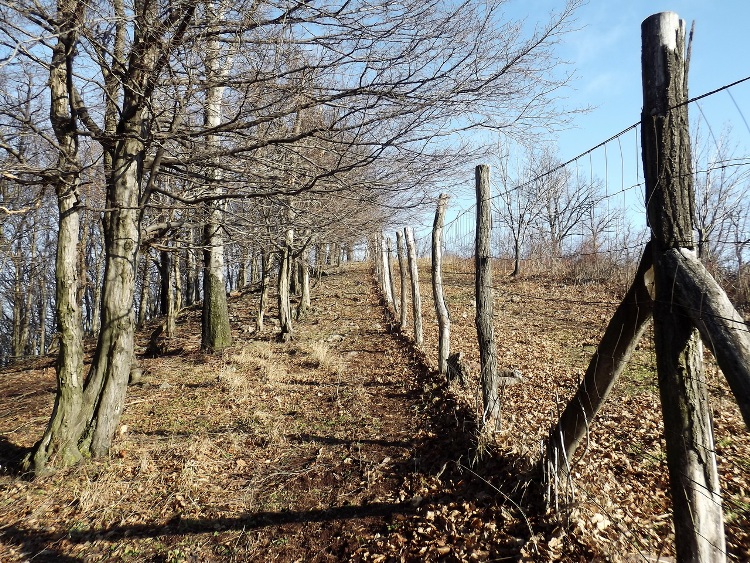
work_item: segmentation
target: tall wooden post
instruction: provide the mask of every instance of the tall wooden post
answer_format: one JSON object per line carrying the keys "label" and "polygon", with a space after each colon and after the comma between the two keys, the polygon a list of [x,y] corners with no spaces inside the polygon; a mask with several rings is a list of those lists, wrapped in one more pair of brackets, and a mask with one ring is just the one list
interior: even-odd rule
{"label": "tall wooden post", "polygon": [[414,334],[414,338],[416,346],[422,349],[423,343],[423,334],[421,308],[421,300],[418,275],[416,248],[412,227],[405,227],[404,232],[406,243],[411,282]]}
{"label": "tall wooden post", "polygon": [[497,356],[494,336],[491,249],[490,243],[491,239],[490,171],[488,165],[478,165],[475,172],[477,205],[476,249],[475,253],[476,281],[475,291],[476,295],[476,315],[475,319],[480,355],[480,376],[483,399],[483,421],[486,425],[491,421],[498,422],[500,411],[498,392]]}
{"label": "tall wooden post", "polygon": [[393,309],[394,301],[392,291],[391,276],[391,272],[387,241],[384,235],[381,233],[380,239],[382,272],[381,281],[381,287],[384,297],[385,295],[386,306]]}
{"label": "tall wooden post", "polygon": [[[379,234],[373,236],[368,248],[371,247],[375,268],[375,276],[379,287],[382,288],[382,250],[380,245],[381,235]],[[325,263],[329,265],[329,255],[327,252]]]}
{"label": "tall wooden post", "polygon": [[447,193],[440,194],[434,221],[432,235],[432,289],[439,329],[438,366],[440,376],[447,377],[447,361],[450,354],[450,320],[443,290],[442,271],[442,245],[444,218],[449,197]]}
{"label": "tall wooden post", "polygon": [[396,237],[397,255],[399,264],[400,282],[401,287],[400,302],[400,325],[402,332],[406,326],[408,318],[407,298],[408,294],[407,280],[408,268],[404,251],[404,245],[402,231],[396,231]]}
{"label": "tall wooden post", "polygon": [[396,299],[395,285],[393,273],[392,260],[392,240],[389,236],[386,240],[386,255],[387,261],[386,266],[389,285],[388,289],[388,293],[391,305],[396,319],[399,315],[399,305]]}
{"label": "tall wooden post", "polygon": [[702,345],[694,325],[673,301],[673,278],[663,260],[663,255],[672,249],[693,252],[693,192],[690,143],[687,106],[687,74],[684,61],[685,43],[685,22],[671,11],[648,17],[642,24],[643,111],[641,127],[648,221],[652,234],[655,290],[654,331],[657,365],[673,505],[677,557],[679,561],[720,562],[726,560],[721,502],[714,450],[712,423],[702,365]]}

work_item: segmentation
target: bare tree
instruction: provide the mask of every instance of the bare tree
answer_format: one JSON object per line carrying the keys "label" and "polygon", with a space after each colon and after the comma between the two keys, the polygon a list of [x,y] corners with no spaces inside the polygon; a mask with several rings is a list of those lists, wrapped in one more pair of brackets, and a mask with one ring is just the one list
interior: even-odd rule
{"label": "bare tree", "polygon": [[498,195],[491,200],[500,223],[511,237],[513,249],[514,268],[511,275],[516,276],[520,274],[522,252],[531,228],[540,218],[544,202],[541,194],[538,190],[542,186],[539,182],[531,181],[538,173],[531,165],[531,161],[527,160],[523,168],[519,168],[518,181],[511,175],[509,167],[509,156],[506,152],[499,160],[497,168],[501,184]]}
{"label": "bare tree", "polygon": [[545,147],[541,150],[530,154],[531,170],[536,170],[539,179],[533,181],[537,184],[532,193],[538,194],[541,201],[537,227],[540,231],[548,249],[548,255],[554,258],[560,257],[563,252],[563,244],[588,217],[590,219],[601,197],[598,191],[599,183],[596,179],[584,178],[569,167],[563,166],[561,161],[554,155],[549,147]]}
{"label": "bare tree", "polygon": [[748,173],[745,167],[737,166],[736,149],[732,145],[730,128],[725,128],[717,140],[710,131],[707,137],[698,125],[692,136],[695,201],[695,225],[699,257],[708,265],[717,264],[723,256],[728,258],[726,241],[731,237],[732,215],[746,200],[746,186],[748,179]]}

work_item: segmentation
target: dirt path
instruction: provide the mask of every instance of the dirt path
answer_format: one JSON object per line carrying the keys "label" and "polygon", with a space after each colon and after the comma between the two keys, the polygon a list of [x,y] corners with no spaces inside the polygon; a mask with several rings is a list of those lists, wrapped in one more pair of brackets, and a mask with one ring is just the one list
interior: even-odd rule
{"label": "dirt path", "polygon": [[[387,332],[369,273],[362,268],[327,276],[316,290],[311,315],[297,326],[292,344],[275,343],[272,329],[265,334],[238,333],[236,345],[221,357],[200,354],[198,350],[199,313],[186,314],[164,357],[140,360],[146,371],[143,383],[131,388],[112,459],[97,460],[31,483],[8,471],[0,477],[0,560],[70,561],[87,560],[176,561],[290,561],[397,560],[518,558],[531,534],[526,522],[480,473],[511,480],[512,468],[483,465],[470,470],[472,416],[456,407],[445,387],[437,383],[412,353],[408,342]],[[2,373],[0,456],[5,467],[41,433],[52,398],[53,370],[40,364],[25,370]],[[234,327],[246,327],[254,315],[255,297],[250,294],[232,300],[231,308]]]}

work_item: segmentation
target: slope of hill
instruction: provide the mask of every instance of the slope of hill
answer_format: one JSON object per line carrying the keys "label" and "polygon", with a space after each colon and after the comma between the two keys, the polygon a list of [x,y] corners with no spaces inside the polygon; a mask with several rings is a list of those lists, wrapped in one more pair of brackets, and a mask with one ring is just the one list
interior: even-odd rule
{"label": "slope of hill", "polygon": [[[592,560],[642,560],[647,553],[672,554],[666,475],[658,437],[658,401],[643,367],[631,370],[622,391],[593,430],[589,453],[580,467],[578,497],[557,512],[547,510],[533,476],[534,447],[552,422],[549,417],[571,386],[608,313],[599,305],[596,319],[572,307],[524,307],[514,295],[561,298],[579,288],[551,287],[547,279],[513,283],[499,297],[498,334],[504,362],[521,368],[528,381],[505,402],[503,432],[478,440],[474,410],[475,392],[440,383],[430,368],[436,341],[430,307],[426,305],[426,355],[414,352],[408,337],[390,334],[367,265],[352,265],[324,278],[313,294],[313,312],[296,325],[296,338],[289,344],[276,343],[272,326],[262,335],[248,331],[255,313],[256,296],[250,292],[233,298],[230,306],[236,343],[222,355],[200,354],[199,311],[186,310],[162,357],[139,359],[146,375],[130,389],[112,455],[29,482],[16,472],[17,460],[41,433],[50,413],[55,383],[51,357],[0,372],[0,561],[245,561]],[[727,408],[716,409],[721,452],[734,452],[722,466],[730,511],[730,549],[737,558],[747,557],[748,487],[742,468],[748,457],[748,439],[726,399]],[[475,357],[469,280],[457,276],[450,287],[456,347]],[[639,418],[634,439],[628,441],[626,419]],[[606,301],[604,294],[590,293],[588,301]],[[148,331],[138,338],[142,349],[148,341]]]}

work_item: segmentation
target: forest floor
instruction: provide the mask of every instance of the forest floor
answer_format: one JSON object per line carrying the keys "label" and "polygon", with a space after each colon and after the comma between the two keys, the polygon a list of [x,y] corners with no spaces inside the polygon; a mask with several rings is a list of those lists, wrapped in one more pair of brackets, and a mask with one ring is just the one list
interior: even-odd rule
{"label": "forest floor", "polygon": [[[552,498],[548,509],[535,467],[542,439],[579,378],[617,300],[616,288],[576,287],[542,278],[511,282],[496,296],[497,337],[502,365],[522,370],[524,383],[505,391],[502,430],[491,435],[477,432],[476,337],[473,332],[472,280],[457,268],[446,275],[453,320],[454,349],[465,351],[475,375],[466,389],[439,381],[434,372],[436,333],[431,301],[425,304],[425,353],[416,352],[410,337],[391,333],[367,265],[356,264],[332,271],[313,290],[313,309],[297,326],[291,343],[276,343],[272,316],[264,333],[253,332],[257,293],[233,295],[229,305],[236,343],[222,354],[200,353],[200,312],[186,309],[162,357],[138,359],[146,374],[130,388],[111,458],[93,460],[33,481],[18,472],[18,461],[41,434],[49,417],[56,388],[52,356],[0,370],[0,561],[585,561],[666,561],[675,552],[650,346],[642,345],[617,394],[593,426],[583,461],[574,466],[574,495]],[[721,379],[709,365],[730,559],[750,560],[750,439]],[[150,330],[138,334],[139,351],[144,351]]]}

